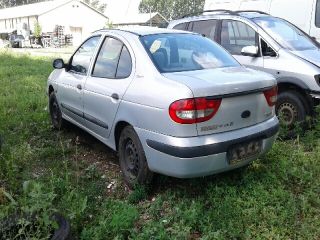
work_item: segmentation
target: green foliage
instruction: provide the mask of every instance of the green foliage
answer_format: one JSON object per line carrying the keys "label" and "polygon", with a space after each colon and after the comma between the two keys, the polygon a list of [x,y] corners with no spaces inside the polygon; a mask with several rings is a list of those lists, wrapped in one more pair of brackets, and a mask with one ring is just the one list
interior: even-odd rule
{"label": "green foliage", "polygon": [[140,12],[145,13],[154,12],[158,12],[164,16],[167,20],[170,20],[180,18],[185,15],[195,13],[202,11],[204,6],[205,0],[160,0],[162,1],[154,0],[142,0],[139,6],[139,8]]}
{"label": "green foliage", "polygon": [[40,22],[35,22],[34,27],[34,36],[38,38],[41,37],[42,33],[42,28],[40,24],[38,23]]}
{"label": "green foliage", "polygon": [[[47,189],[43,184],[31,181],[23,182],[23,192],[16,202],[9,193],[6,193],[6,197],[10,200],[10,204],[6,205],[0,205],[0,234],[6,239],[48,239],[53,229],[57,227],[55,222],[50,218],[55,211],[52,204],[56,196],[51,189]],[[16,219],[14,223],[12,219]]]}
{"label": "green foliage", "polygon": [[105,26],[107,29],[111,29],[115,28],[114,23],[113,25],[112,21],[108,21]]}
{"label": "green foliage", "polygon": [[120,171],[116,164],[117,156],[110,150],[76,127],[70,126],[60,132],[51,129],[47,109],[46,80],[52,70],[52,59],[13,54],[9,52],[0,52],[0,133],[4,140],[0,155],[0,220],[18,210],[25,213],[40,212],[36,230],[30,232],[28,218],[21,218],[19,229],[31,239],[47,238],[56,226],[50,220],[51,214],[56,211],[62,213],[70,220],[75,239],[266,239],[318,239],[320,235],[320,200],[319,196],[320,182],[320,124],[318,118],[312,121],[310,130],[300,132],[295,138],[284,141],[277,141],[272,150],[247,168],[204,178],[181,180],[162,176],[158,177],[152,189],[137,188],[130,194],[123,184]]}
{"label": "green foliage", "polygon": [[97,0],[82,0],[82,1],[98,11],[102,13],[105,11],[107,5],[105,3],[101,3],[101,1]]}
{"label": "green foliage", "polygon": [[141,201],[146,199],[148,195],[147,192],[147,190],[145,186],[137,185],[132,193],[129,195],[128,200],[131,203],[139,203]]}
{"label": "green foliage", "polygon": [[[50,1],[48,0],[1,0],[0,3],[0,9],[3,8],[5,8],[17,6],[28,4],[37,3],[37,2]],[[102,13],[103,13],[106,7],[106,4],[101,2],[100,0],[83,0],[83,2],[84,2],[93,8]]]}
{"label": "green foliage", "polygon": [[127,237],[139,215],[137,210],[135,207],[124,202],[113,200],[108,200],[101,206],[101,212],[99,216],[96,220],[94,225],[90,227],[85,227],[82,232],[81,239],[94,239],[99,240],[115,238],[122,239]]}
{"label": "green foliage", "polygon": [[17,6],[26,4],[37,3],[35,2],[49,1],[47,0],[1,0],[0,3],[0,8],[4,8]]}

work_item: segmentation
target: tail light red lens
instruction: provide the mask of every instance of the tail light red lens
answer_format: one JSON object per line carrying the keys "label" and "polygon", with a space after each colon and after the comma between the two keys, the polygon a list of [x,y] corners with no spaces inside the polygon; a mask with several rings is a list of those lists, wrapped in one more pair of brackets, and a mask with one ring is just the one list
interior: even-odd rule
{"label": "tail light red lens", "polygon": [[278,88],[279,87],[275,86],[270,89],[264,91],[264,94],[266,99],[269,106],[271,107],[275,105],[277,101]]}
{"label": "tail light red lens", "polygon": [[169,114],[172,120],[178,123],[183,124],[191,124],[203,122],[207,121],[213,117],[217,112],[219,108],[221,103],[221,99],[217,99],[209,100],[205,98],[194,98],[190,99],[184,99],[176,101],[170,105],[169,110]]}

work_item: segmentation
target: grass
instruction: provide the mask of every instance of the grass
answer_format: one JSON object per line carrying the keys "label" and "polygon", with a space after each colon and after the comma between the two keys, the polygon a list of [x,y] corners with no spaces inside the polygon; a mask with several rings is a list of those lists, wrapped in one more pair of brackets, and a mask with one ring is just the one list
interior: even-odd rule
{"label": "grass", "polygon": [[320,157],[319,126],[295,139],[287,141],[277,141],[270,153],[255,162],[247,168],[203,178],[183,180],[162,176],[157,176],[151,189],[139,188],[131,193],[123,184],[116,154],[91,136],[71,124],[61,132],[55,131],[51,128],[47,110],[46,79],[52,70],[51,65],[52,59],[32,57],[27,55],[16,55],[8,52],[0,54],[0,134],[5,141],[0,154],[0,219],[16,211],[28,213],[37,211],[41,217],[36,231],[31,232],[25,223],[20,225],[20,236],[37,239],[46,239],[55,225],[47,219],[53,213],[57,211],[63,213],[71,222],[73,236],[77,239],[320,239]]}

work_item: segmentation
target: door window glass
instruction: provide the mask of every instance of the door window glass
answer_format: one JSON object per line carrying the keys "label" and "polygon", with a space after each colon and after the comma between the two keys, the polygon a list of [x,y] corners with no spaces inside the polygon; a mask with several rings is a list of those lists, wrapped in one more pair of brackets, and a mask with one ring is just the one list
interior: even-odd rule
{"label": "door window glass", "polygon": [[266,56],[273,57],[277,56],[276,52],[262,39],[261,40],[261,51],[263,56]]}
{"label": "door window glass", "polygon": [[123,46],[119,61],[117,70],[116,74],[116,78],[126,78],[130,76],[132,69],[132,62],[130,54],[126,46]]}
{"label": "door window glass", "polygon": [[316,27],[320,28],[320,0],[317,0],[316,8],[315,23]]}
{"label": "door window glass", "polygon": [[218,20],[205,20],[203,21],[197,21],[193,23],[193,32],[195,32],[203,35],[206,37],[210,38],[211,40],[215,40],[215,33],[217,25]]}
{"label": "door window glass", "polygon": [[116,39],[108,37],[104,41],[99,53],[94,67],[92,76],[96,77],[113,79],[116,78],[125,78],[129,76],[131,72],[132,67],[132,63],[130,55],[127,49],[122,42]]}
{"label": "door window glass", "polygon": [[186,28],[186,24],[188,23],[181,23],[173,27],[174,29],[181,30],[185,30]]}
{"label": "door window glass", "polygon": [[246,24],[238,21],[229,20],[225,20],[222,22],[221,39],[221,45],[231,53],[231,54],[236,55],[241,55],[241,51],[243,47],[250,46],[258,46],[257,39],[257,33],[250,27]]}
{"label": "door window glass", "polygon": [[83,43],[73,56],[71,60],[70,67],[70,71],[71,71],[82,74],[86,74],[88,70],[91,60],[100,38],[100,36],[94,36],[89,39]]}

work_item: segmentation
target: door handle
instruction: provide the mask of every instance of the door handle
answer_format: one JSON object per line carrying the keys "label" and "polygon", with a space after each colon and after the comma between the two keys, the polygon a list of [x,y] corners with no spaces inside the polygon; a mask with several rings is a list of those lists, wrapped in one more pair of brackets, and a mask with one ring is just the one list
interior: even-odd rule
{"label": "door handle", "polygon": [[113,99],[118,100],[119,100],[119,95],[117,93],[113,93],[111,96]]}
{"label": "door handle", "polygon": [[77,87],[79,90],[82,90],[82,85],[80,84],[78,84]]}

